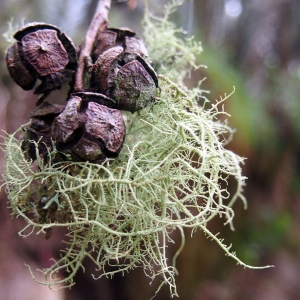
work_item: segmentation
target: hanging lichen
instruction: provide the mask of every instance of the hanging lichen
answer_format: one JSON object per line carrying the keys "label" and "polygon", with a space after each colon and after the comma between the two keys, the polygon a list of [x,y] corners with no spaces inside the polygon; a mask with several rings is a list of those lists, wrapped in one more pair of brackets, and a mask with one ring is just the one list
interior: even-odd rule
{"label": "hanging lichen", "polygon": [[[222,102],[229,98],[226,95],[208,108],[204,107],[207,101],[200,88],[188,89],[181,83],[189,67],[196,67],[196,57],[201,51],[201,45],[191,40],[185,41],[178,38],[174,25],[168,21],[168,17],[174,6],[167,7],[166,16],[162,19],[145,16],[145,38],[153,62],[160,62],[158,81],[160,90],[152,104],[133,114],[124,115],[127,130],[124,145],[118,157],[106,159],[100,163],[78,162],[71,160],[57,160],[58,149],[54,147],[50,150],[45,161],[40,155],[38,142],[31,141],[37,160],[37,166],[24,157],[21,145],[23,133],[22,128],[7,137],[3,147],[6,157],[4,177],[5,185],[13,216],[21,216],[28,223],[19,235],[28,237],[33,231],[46,232],[46,239],[55,233],[55,227],[63,227],[67,230],[66,248],[61,250],[61,257],[49,268],[44,269],[45,281],[39,282],[48,286],[52,289],[74,285],[73,277],[81,266],[85,257],[89,257],[95,264],[100,273],[94,277],[112,276],[115,272],[122,272],[139,267],[143,267],[146,275],[153,280],[158,276],[163,279],[158,289],[165,284],[169,286],[171,296],[177,295],[175,279],[176,270],[175,261],[184,245],[184,228],[200,229],[210,238],[216,241],[225,252],[243,266],[251,268],[238,259],[223,242],[207,229],[207,223],[216,216],[223,217],[226,223],[231,225],[234,214],[232,206],[239,198],[246,204],[242,193],[245,179],[241,167],[244,159],[224,148],[234,132],[226,123],[218,120],[219,115],[227,116],[222,107]],[[173,243],[172,236],[177,229],[180,233],[182,241],[174,258],[167,257],[166,248],[169,243]],[[235,180],[235,191],[229,194],[227,182]],[[68,276],[63,278],[60,274],[61,270],[68,271]],[[107,270],[107,266],[117,266],[113,271]]]}

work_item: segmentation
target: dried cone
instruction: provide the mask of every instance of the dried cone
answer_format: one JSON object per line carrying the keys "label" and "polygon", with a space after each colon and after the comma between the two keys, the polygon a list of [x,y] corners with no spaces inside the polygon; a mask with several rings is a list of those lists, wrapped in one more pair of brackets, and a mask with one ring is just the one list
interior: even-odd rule
{"label": "dried cone", "polygon": [[81,98],[83,102],[93,102],[112,108],[116,108],[116,102],[112,99],[104,95],[105,94],[90,92],[77,92],[72,94],[73,96],[77,96]]}
{"label": "dried cone", "polygon": [[115,87],[112,93],[112,96],[116,101],[119,109],[123,110],[127,110],[133,112],[141,109],[149,105],[154,99],[156,92],[156,86],[154,81],[150,75],[139,61],[135,60],[128,63],[121,67],[117,74],[115,78]]}
{"label": "dried cone", "polygon": [[65,68],[69,61],[68,59],[68,55],[57,35],[57,33],[55,30],[45,29],[33,32],[26,35],[22,38],[22,42],[24,55],[28,61],[35,69],[40,76],[44,76],[55,73]]}
{"label": "dried cone", "polygon": [[[32,89],[38,77],[42,82],[35,91],[38,95],[61,87],[63,83],[71,80],[75,73],[77,66],[77,59],[76,50],[70,38],[63,33],[56,27],[52,25],[43,23],[29,23],[14,34],[14,36],[18,41],[9,48],[7,56],[7,65],[11,75],[20,86],[25,89]],[[16,60],[18,63],[18,68],[21,68],[21,76],[16,70]],[[23,78],[24,73],[26,81],[24,82],[19,78]],[[29,74],[33,77],[29,79]]]}
{"label": "dried cone", "polygon": [[64,106],[60,105],[52,104],[45,102],[31,113],[32,121],[30,125],[24,128],[24,138],[22,142],[22,149],[27,160],[35,160],[37,157],[36,147],[32,141],[38,142],[38,151],[40,156],[47,162],[49,153],[53,150],[53,146],[51,138],[51,128],[54,118],[58,116],[63,110]]}
{"label": "dried cone", "polygon": [[12,78],[14,79],[17,84],[25,90],[29,90],[33,88],[37,78],[36,72],[32,66],[25,60],[22,49],[22,45],[20,42],[16,42],[9,47],[7,51],[6,60],[8,69]]}
{"label": "dried cone", "polygon": [[113,79],[117,74],[117,65],[115,68],[111,68],[114,62],[123,51],[123,47],[115,47],[109,49],[102,54],[104,55],[100,55],[94,66],[92,70],[91,77],[91,83],[90,81],[91,87],[95,88],[99,91],[107,96],[111,94],[110,92],[114,87],[114,83]]}
{"label": "dried cone", "polygon": [[80,97],[73,95],[68,101],[66,106],[62,113],[54,120],[52,127],[52,138],[55,142],[58,150],[71,155],[73,160],[94,162],[103,160],[107,157],[117,157],[123,145],[126,130],[124,120],[120,111],[91,101],[84,102]]}
{"label": "dried cone", "polygon": [[138,54],[141,56],[148,56],[148,52],[146,47],[144,43],[141,39],[137,37],[135,32],[130,29],[126,28],[107,28],[107,29],[98,33],[96,41],[94,48],[92,52],[92,59],[94,63],[98,59],[99,55],[103,54],[108,49],[119,46],[126,52],[130,52]]}
{"label": "dried cone", "polygon": [[100,56],[93,67],[91,74],[91,87],[95,89],[98,92],[102,93],[111,98],[116,102],[116,108],[123,110],[134,112],[143,108],[150,104],[154,100],[158,83],[157,76],[153,68],[140,56],[134,53],[127,53],[122,51],[122,47],[115,47],[107,50]]}

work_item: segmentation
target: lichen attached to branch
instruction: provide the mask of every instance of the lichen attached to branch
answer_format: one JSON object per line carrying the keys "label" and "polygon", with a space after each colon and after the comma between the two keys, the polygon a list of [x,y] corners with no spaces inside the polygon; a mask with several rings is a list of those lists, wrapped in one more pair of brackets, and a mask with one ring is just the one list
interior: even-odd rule
{"label": "lichen attached to branch", "polygon": [[[186,44],[174,35],[174,29],[166,19],[157,20],[154,27],[151,19],[147,18],[145,23],[146,41],[161,46],[159,37],[162,32],[166,35],[164,47],[168,50],[172,49],[176,65],[168,64],[168,72],[159,76],[160,91],[152,105],[135,113],[126,115],[126,123],[127,131],[124,146],[118,158],[105,160],[102,164],[97,164],[68,161],[52,163],[51,158],[55,153],[49,153],[50,158],[46,163],[41,159],[37,159],[38,171],[24,158],[19,137],[21,129],[12,135],[7,135],[4,150],[6,154],[6,161],[4,177],[6,190],[14,216],[22,216],[28,224],[20,233],[23,237],[36,230],[50,232],[57,227],[64,227],[67,232],[66,248],[62,250],[60,259],[54,262],[51,267],[43,270],[45,281],[41,282],[53,289],[74,285],[74,276],[87,256],[93,261],[100,272],[95,277],[111,276],[117,272],[124,272],[137,267],[143,267],[146,275],[153,280],[158,276],[163,279],[158,291],[164,283],[169,286],[171,296],[177,295],[175,279],[176,270],[175,261],[167,257],[166,250],[168,244],[173,242],[173,232],[178,230],[183,239],[174,258],[178,256],[184,245],[184,228],[201,229],[210,238],[216,241],[226,253],[243,266],[253,268],[241,262],[207,227],[207,223],[216,216],[224,218],[224,223],[232,224],[234,213],[232,206],[238,198],[245,202],[243,191],[245,178],[242,174],[241,165],[244,159],[223,147],[231,138],[233,131],[226,123],[218,120],[219,115],[228,115],[223,111],[222,104],[229,96],[225,96],[207,109],[200,89],[187,89],[181,84],[183,79],[182,66],[195,65],[195,58],[200,50],[200,45],[191,41]],[[230,194],[228,190],[228,182],[235,181],[235,191]],[[153,61],[160,61],[159,50],[151,53]],[[69,275],[65,278],[60,276],[60,270],[67,271]],[[177,71],[179,82],[173,82]],[[112,272],[110,266],[117,266]]]}

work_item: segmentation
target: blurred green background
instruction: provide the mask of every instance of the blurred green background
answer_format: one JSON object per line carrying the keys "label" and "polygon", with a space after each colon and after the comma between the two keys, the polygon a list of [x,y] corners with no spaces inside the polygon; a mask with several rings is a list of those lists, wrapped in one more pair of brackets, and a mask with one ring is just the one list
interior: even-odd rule
{"label": "blurred green background", "polygon": [[[248,177],[245,195],[248,201],[248,209],[244,210],[241,202],[236,204],[235,231],[223,226],[222,220],[213,220],[209,225],[210,229],[224,238],[227,244],[231,243],[239,258],[251,265],[275,264],[275,268],[263,270],[248,270],[236,265],[232,259],[225,257],[223,251],[199,231],[192,235],[187,231],[186,245],[178,260],[178,274],[177,279],[179,299],[188,300],[280,300],[299,299],[300,288],[300,120],[298,116],[300,112],[300,0],[186,0],[172,16],[172,20],[186,31],[186,35],[202,41],[204,51],[198,58],[198,63],[209,66],[192,73],[191,77],[186,80],[187,86],[195,86],[200,79],[207,77],[201,88],[211,91],[208,97],[212,102],[235,88],[235,92],[225,104],[225,110],[232,115],[228,124],[237,130],[232,141],[227,147],[247,159],[243,167],[244,175]],[[76,279],[76,285],[71,289],[54,293],[32,281],[24,261],[34,269],[48,267],[50,257],[58,257],[62,234],[56,232],[48,242],[41,234],[23,240],[16,234],[23,224],[23,220],[11,220],[4,189],[2,189],[0,207],[0,300],[79,300],[83,299],[116,300],[131,300],[150,299],[160,282],[149,285],[149,279],[144,276],[142,268],[123,275],[117,275],[112,279],[93,280],[90,274],[95,268],[87,260],[85,273],[80,271]],[[41,21],[54,24],[62,28],[78,46],[83,38],[97,2],[93,0],[0,0],[0,32],[5,33],[8,28],[7,23],[13,19],[13,25],[20,25],[24,22]],[[28,121],[30,111],[35,107],[36,97],[31,91],[25,92],[12,81],[8,74],[5,63],[5,51],[9,44],[1,35],[0,40],[0,129],[11,133]],[[143,0],[113,1],[110,17],[111,26],[131,27],[141,35],[143,31],[141,23],[145,9]],[[164,5],[169,1],[148,0],[150,9],[158,15],[162,14]],[[169,298],[169,291],[164,287],[154,299],[161,300]],[[0,155],[2,173],[4,159],[2,151]],[[63,97],[58,90],[53,97]],[[169,252],[173,253],[175,248],[170,247]]]}

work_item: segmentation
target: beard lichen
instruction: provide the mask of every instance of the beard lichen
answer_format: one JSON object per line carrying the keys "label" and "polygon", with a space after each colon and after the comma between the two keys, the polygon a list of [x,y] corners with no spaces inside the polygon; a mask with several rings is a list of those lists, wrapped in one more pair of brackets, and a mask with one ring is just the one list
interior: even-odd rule
{"label": "beard lichen", "polygon": [[[169,286],[171,296],[177,295],[175,279],[176,272],[175,261],[184,245],[184,228],[200,229],[210,238],[216,241],[225,252],[243,266],[253,268],[240,261],[221,240],[207,228],[208,222],[217,216],[225,218],[225,222],[231,225],[234,214],[232,206],[238,198],[246,204],[243,194],[244,179],[241,167],[244,159],[223,147],[232,138],[233,130],[224,122],[218,121],[219,115],[226,116],[221,103],[229,97],[225,96],[205,109],[206,98],[201,98],[201,89],[188,89],[181,84],[183,66],[194,65],[200,46],[186,44],[174,35],[174,26],[165,19],[158,19],[154,27],[150,18],[146,18],[145,27],[145,39],[153,45],[161,45],[161,32],[168,34],[168,39],[164,38],[164,52],[168,52],[174,47],[173,59],[180,61],[180,68],[168,63],[169,70],[163,75],[159,75],[159,91],[155,101],[151,106],[133,114],[125,115],[127,129],[126,138],[123,149],[118,158],[108,160],[100,164],[84,163],[70,161],[54,162],[50,159],[56,153],[49,153],[49,159],[46,163],[40,158],[36,142],[37,160],[36,166],[24,158],[22,151],[20,137],[22,129],[7,136],[3,147],[6,157],[4,177],[6,190],[13,216],[25,218],[27,224],[19,234],[26,237],[33,232],[46,232],[48,238],[56,227],[63,227],[66,231],[66,247],[61,252],[60,258],[50,267],[42,270],[45,277],[45,281],[35,280],[54,289],[73,286],[74,276],[79,268],[84,268],[83,261],[86,256],[93,261],[100,273],[97,278],[105,276],[110,277],[115,273],[141,267],[152,280],[159,276],[162,281],[157,291],[165,284]],[[167,244],[173,243],[174,233],[177,229],[182,240],[173,259],[166,254]],[[154,61],[160,61],[159,55],[163,52],[152,50],[151,54]],[[169,71],[173,80],[177,72],[179,83],[172,81],[167,75]],[[235,186],[228,191],[228,182],[235,181]],[[69,275],[64,277],[59,273],[63,271]],[[181,53],[191,53],[187,57]]]}

